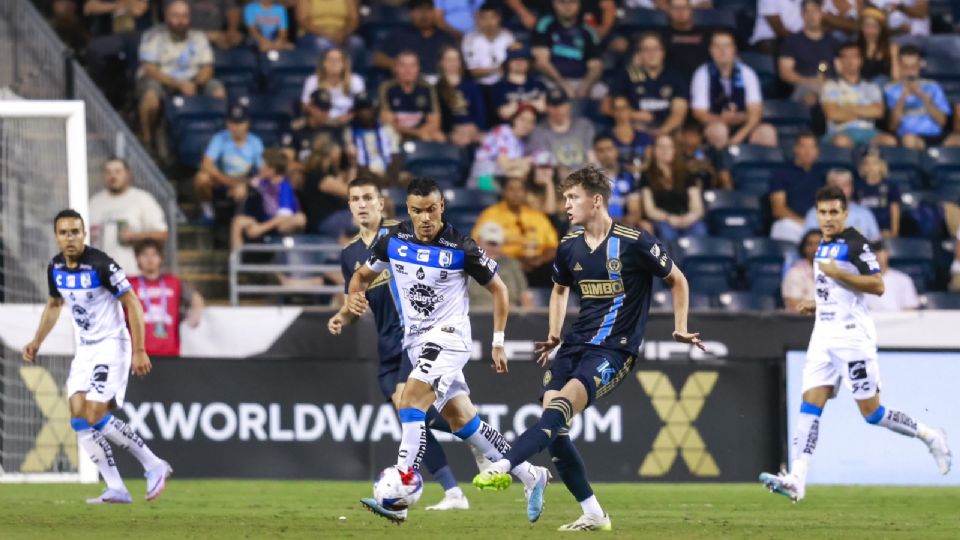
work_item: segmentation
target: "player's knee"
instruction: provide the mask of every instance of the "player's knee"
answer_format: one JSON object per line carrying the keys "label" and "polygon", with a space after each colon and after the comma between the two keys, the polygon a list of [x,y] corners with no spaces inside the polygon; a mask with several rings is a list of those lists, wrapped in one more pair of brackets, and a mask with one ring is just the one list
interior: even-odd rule
{"label": "player's knee", "polygon": [[873,425],[877,425],[883,418],[885,414],[885,408],[881,405],[872,410],[862,408],[861,412],[865,421],[869,424]]}
{"label": "player's knee", "polygon": [[555,397],[546,405],[542,419],[551,421],[551,423],[559,423],[558,429],[568,426],[574,415],[574,410],[572,402],[568,399],[564,397]]}
{"label": "player's knee", "polygon": [[72,429],[77,432],[80,432],[90,428],[91,426],[86,418],[71,418],[70,423]]}

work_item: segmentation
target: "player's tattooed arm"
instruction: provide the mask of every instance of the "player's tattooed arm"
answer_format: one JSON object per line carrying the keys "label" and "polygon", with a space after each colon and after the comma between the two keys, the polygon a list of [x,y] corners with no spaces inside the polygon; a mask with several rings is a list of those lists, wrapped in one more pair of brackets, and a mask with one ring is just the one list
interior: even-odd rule
{"label": "player's tattooed arm", "polygon": [[25,362],[32,363],[35,359],[36,355],[43,341],[54,327],[59,318],[62,307],[64,302],[62,297],[56,297],[50,296],[44,308],[37,331],[33,339],[22,348],[22,357]]}
{"label": "player's tattooed arm", "polygon": [[364,265],[357,269],[352,277],[349,285],[346,306],[350,313],[356,316],[363,315],[369,305],[365,296],[365,291],[373,281],[378,274],[368,266]]}
{"label": "player's tattooed arm", "polygon": [[685,277],[678,267],[674,265],[667,276],[664,280],[671,290],[673,299],[673,304],[675,320],[675,329],[673,333],[674,340],[678,342],[693,344],[702,350],[706,349],[701,341],[699,333],[692,333],[688,331],[687,324],[689,305],[689,285]]}
{"label": "player's tattooed arm", "polygon": [[150,373],[152,366],[150,359],[145,350],[145,343],[144,316],[141,303],[135,292],[130,288],[120,295],[119,299],[127,315],[131,335],[133,343],[132,372],[136,375],[142,377]]}

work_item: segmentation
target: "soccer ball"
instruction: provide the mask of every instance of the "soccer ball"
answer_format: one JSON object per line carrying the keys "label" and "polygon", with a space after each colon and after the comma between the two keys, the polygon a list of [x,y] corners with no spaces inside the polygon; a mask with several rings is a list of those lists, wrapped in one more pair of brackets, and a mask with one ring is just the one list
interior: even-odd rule
{"label": "soccer ball", "polygon": [[398,466],[394,465],[384,469],[374,483],[374,498],[381,507],[388,510],[402,510],[415,504],[419,499],[422,493],[423,482],[419,471],[412,469],[404,473]]}

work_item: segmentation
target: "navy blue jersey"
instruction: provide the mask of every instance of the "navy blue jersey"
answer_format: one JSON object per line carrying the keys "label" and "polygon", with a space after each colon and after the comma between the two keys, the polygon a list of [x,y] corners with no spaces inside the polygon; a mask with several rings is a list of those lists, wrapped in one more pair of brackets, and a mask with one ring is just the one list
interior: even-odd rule
{"label": "navy blue jersey", "polygon": [[518,84],[511,82],[505,78],[494,84],[491,90],[491,103],[495,110],[509,103],[530,103],[546,95],[547,89],[544,83],[539,79],[531,75],[524,84]]}
{"label": "navy blue jersey", "polygon": [[650,305],[652,281],[653,277],[664,279],[670,272],[674,264],[658,240],[646,232],[614,223],[606,239],[593,251],[585,243],[583,230],[572,232],[561,240],[553,267],[553,279],[557,284],[573,288],[580,297],[580,312],[576,321],[563,336],[563,341],[571,345],[582,344],[624,351],[635,355],[641,344]]}
{"label": "navy blue jersey", "polygon": [[628,99],[633,109],[650,112],[654,117],[653,126],[661,126],[670,115],[672,102],[676,98],[689,100],[689,85],[680,74],[668,69],[662,70],[655,79],[644,70],[631,65],[622,72],[611,88],[611,94],[617,97],[622,96]]}
{"label": "navy blue jersey", "polygon": [[[365,294],[373,313],[378,333],[378,352],[382,361],[401,354],[401,345],[403,337],[403,329],[400,322],[396,298],[397,289],[389,269],[386,269],[371,283]],[[350,281],[355,271],[366,263],[371,258],[373,246],[379,238],[389,232],[389,228],[398,224],[393,220],[382,220],[377,237],[369,246],[365,244],[359,234],[348,243],[341,253],[341,265],[345,283],[345,294],[348,289]]]}
{"label": "navy blue jersey", "polygon": [[881,230],[891,229],[891,214],[890,207],[892,203],[901,204],[901,193],[897,184],[893,183],[888,180],[885,180],[875,185],[868,184],[864,182],[859,183],[856,190],[857,198],[861,205],[871,210]]}
{"label": "navy blue jersey", "polygon": [[587,62],[600,57],[599,39],[592,28],[582,23],[575,23],[570,26],[566,26],[561,23],[552,15],[548,15],[538,20],[531,38],[531,48],[543,47],[549,49],[551,62],[562,77],[566,79],[581,79],[587,74]]}
{"label": "navy blue jersey", "polygon": [[394,114],[400,126],[406,128],[419,128],[425,123],[429,114],[439,110],[438,99],[434,88],[424,81],[418,81],[408,94],[396,80],[389,80],[382,83],[379,90],[380,102],[388,111]]}

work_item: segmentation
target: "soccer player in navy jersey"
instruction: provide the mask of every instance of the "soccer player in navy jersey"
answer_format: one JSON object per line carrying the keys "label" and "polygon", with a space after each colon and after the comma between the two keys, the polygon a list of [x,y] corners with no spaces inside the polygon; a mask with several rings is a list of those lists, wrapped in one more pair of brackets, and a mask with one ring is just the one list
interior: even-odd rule
{"label": "soccer player in navy jersey", "polygon": [[[567,431],[571,420],[597,399],[609,394],[633,368],[642,341],[650,303],[653,278],[663,279],[672,291],[675,321],[674,340],[703,348],[699,334],[687,330],[689,290],[686,278],[673,263],[658,240],[646,232],[614,223],[608,211],[612,182],[600,169],[587,167],[571,173],[561,185],[567,216],[572,225],[583,227],[566,235],[561,241],[553,267],[554,286],[549,303],[549,327],[547,340],[535,343],[540,365],[549,368],[545,375],[542,400],[544,411],[539,421],[524,432],[504,457],[474,478],[474,485],[481,489],[503,489],[511,483],[507,473],[513,466],[546,449],[550,452],[560,477],[582,507],[583,515],[575,521],[559,528],[564,531],[611,530],[611,521],[598,502],[587,479],[584,464]],[[571,287],[580,295],[580,315],[560,341],[560,337]],[[559,345],[556,357],[550,354]]]}
{"label": "soccer player in navy jersey", "polygon": [[[396,287],[389,269],[383,271],[366,290],[366,297],[372,309],[378,333],[378,350],[380,361],[378,379],[384,398],[398,407],[405,383],[413,366],[406,351],[402,348],[403,332],[395,299]],[[398,224],[397,220],[386,219],[382,216],[384,200],[376,179],[362,176],[351,181],[348,187],[348,203],[359,232],[344,248],[341,254],[341,264],[346,288],[356,270],[370,259],[374,243],[394,226]],[[438,504],[428,507],[427,510],[469,509],[469,504],[447,463],[444,451],[432,434],[431,429],[450,432],[450,428],[432,406],[427,413],[427,446],[423,463],[445,490],[445,496]],[[334,335],[339,335],[343,327],[358,319],[345,305],[328,320],[328,331]]]}

